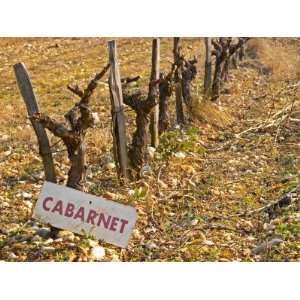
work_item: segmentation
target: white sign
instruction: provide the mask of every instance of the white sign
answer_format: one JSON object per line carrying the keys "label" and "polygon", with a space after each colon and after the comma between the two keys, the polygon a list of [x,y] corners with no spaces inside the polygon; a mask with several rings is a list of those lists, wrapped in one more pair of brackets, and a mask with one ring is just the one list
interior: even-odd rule
{"label": "white sign", "polygon": [[121,204],[88,194],[63,186],[58,185],[50,182],[45,182],[43,186],[33,213],[33,217],[45,223],[80,234],[88,234],[112,244],[122,247],[126,247],[131,233],[135,224],[137,217],[136,209],[132,207]]}

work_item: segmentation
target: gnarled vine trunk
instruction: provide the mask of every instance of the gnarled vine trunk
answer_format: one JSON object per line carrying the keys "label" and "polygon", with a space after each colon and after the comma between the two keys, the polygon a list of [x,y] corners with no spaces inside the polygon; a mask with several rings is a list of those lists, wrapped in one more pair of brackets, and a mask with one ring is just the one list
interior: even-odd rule
{"label": "gnarled vine trunk", "polygon": [[160,74],[159,93],[159,134],[161,134],[165,131],[166,131],[169,126],[170,122],[169,123],[168,103],[169,99],[172,94],[172,83],[171,85],[172,70],[171,73],[166,76],[162,73]]}
{"label": "gnarled vine trunk", "polygon": [[[130,107],[135,111],[136,115],[136,129],[133,135],[131,144],[129,147],[128,155],[130,162],[131,166],[135,171],[139,172],[141,168],[146,162],[146,153],[149,133],[148,132],[150,120],[150,114],[153,108],[157,104],[155,100],[156,96],[154,92],[149,92],[147,96],[139,90],[131,92],[127,88],[123,88],[123,97],[124,103]],[[159,82],[150,82],[149,87],[149,91],[153,90],[153,85]]]}
{"label": "gnarled vine trunk", "polygon": [[89,107],[89,101],[91,96],[97,85],[97,81],[101,79],[109,68],[109,64],[90,81],[87,87],[84,91],[80,90],[78,86],[74,87],[67,86],[71,91],[81,98],[79,102],[65,114],[65,118],[69,125],[68,126],[51,118],[45,114],[37,113],[33,114],[31,118],[46,128],[63,141],[67,149],[69,161],[70,161],[70,168],[68,173],[67,186],[78,190],[85,191],[86,171],[87,169],[85,157],[85,136],[88,129],[94,125],[95,119],[93,114]]}

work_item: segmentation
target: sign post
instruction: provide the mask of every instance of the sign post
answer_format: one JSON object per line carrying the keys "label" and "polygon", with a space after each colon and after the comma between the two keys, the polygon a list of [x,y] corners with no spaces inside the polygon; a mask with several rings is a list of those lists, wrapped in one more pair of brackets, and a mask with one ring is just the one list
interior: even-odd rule
{"label": "sign post", "polygon": [[62,186],[46,181],[39,196],[36,206],[34,210],[33,217],[44,223],[48,223],[55,227],[65,229],[80,234],[88,234],[112,244],[125,248],[127,247],[128,241],[136,221],[137,215],[135,208],[94,196],[68,187]]}

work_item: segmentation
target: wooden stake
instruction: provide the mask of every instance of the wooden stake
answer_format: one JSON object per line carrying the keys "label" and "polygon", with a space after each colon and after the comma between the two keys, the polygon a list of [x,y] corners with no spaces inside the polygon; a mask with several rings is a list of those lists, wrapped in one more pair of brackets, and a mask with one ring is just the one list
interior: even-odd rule
{"label": "wooden stake", "polygon": [[212,67],[211,60],[211,38],[207,37],[205,39],[205,67],[204,86],[204,94],[207,95],[208,95],[209,92],[211,87]]}
{"label": "wooden stake", "polygon": [[[38,140],[39,148],[39,152],[42,158],[45,174],[45,180],[51,182],[56,183],[56,177],[54,165],[48,137],[46,131],[40,123],[32,119],[31,118],[31,122]],[[27,111],[30,118],[34,113],[39,113],[39,109],[36,97],[33,91],[29,76],[24,64],[20,63],[14,65],[14,70],[18,86],[21,94],[26,105]]]}
{"label": "wooden stake", "polygon": [[114,154],[117,168],[119,176],[126,178],[128,178],[128,174],[127,170],[128,166],[127,149],[125,120],[123,110],[123,99],[121,82],[118,62],[117,55],[117,49],[116,42],[117,41],[113,40],[108,42],[109,59],[110,65],[109,84],[111,100],[112,110],[112,124],[113,140]]}
{"label": "wooden stake", "polygon": [[180,70],[180,47],[179,42],[180,44],[180,39],[179,37],[175,37],[173,41],[174,41],[173,47],[174,63],[177,66],[175,72],[174,76],[175,82],[175,88],[176,108],[176,120],[177,124],[181,125],[185,123],[184,117],[183,106],[182,101],[183,103],[182,91],[182,87]]}
{"label": "wooden stake", "polygon": [[[160,57],[160,40],[157,38],[152,40],[152,66],[151,73],[150,82],[159,80]],[[151,144],[151,146],[157,148],[159,144],[159,104],[157,103],[152,110],[150,122]],[[154,85],[150,90],[150,95],[154,96],[154,94],[157,100],[157,85]]]}

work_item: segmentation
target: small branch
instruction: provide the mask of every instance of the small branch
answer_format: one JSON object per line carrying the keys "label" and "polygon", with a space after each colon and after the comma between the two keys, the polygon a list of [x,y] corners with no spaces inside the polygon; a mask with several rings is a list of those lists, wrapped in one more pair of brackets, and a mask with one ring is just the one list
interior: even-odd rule
{"label": "small branch", "polygon": [[73,87],[69,85],[67,87],[68,91],[69,90],[75,94],[76,95],[80,97],[80,98],[83,97],[84,93],[78,86],[77,84],[75,87]]}
{"label": "small branch", "polygon": [[87,103],[93,92],[97,86],[97,81],[99,81],[105,74],[108,70],[110,66],[110,64],[107,64],[100,73],[97,73],[93,79],[89,82],[86,89],[85,89],[80,101],[81,103],[83,102]]}
{"label": "small branch", "polygon": [[67,127],[46,115],[41,113],[35,113],[30,117],[34,120],[38,122],[43,125],[44,128],[46,128],[51,131],[54,135],[63,139],[65,143],[72,142],[70,143],[76,142],[77,138]]}
{"label": "small branch", "polygon": [[127,84],[129,83],[138,81],[141,77],[139,75],[134,77],[129,77],[121,78],[121,83],[123,84]]}

